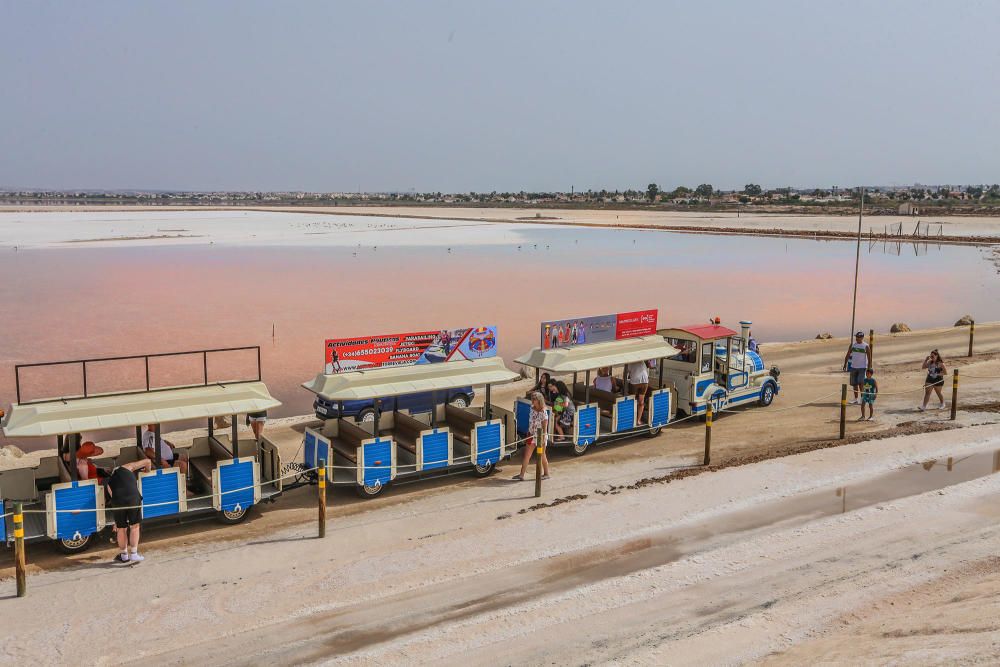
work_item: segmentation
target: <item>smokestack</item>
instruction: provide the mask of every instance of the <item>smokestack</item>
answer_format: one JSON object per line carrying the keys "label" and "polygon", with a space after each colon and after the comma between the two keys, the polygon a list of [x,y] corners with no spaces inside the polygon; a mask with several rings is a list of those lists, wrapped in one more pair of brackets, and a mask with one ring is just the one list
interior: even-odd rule
{"label": "smokestack", "polygon": [[744,349],[748,349],[749,341],[750,328],[752,323],[751,321],[740,321],[740,325],[741,331],[740,335],[744,343]]}

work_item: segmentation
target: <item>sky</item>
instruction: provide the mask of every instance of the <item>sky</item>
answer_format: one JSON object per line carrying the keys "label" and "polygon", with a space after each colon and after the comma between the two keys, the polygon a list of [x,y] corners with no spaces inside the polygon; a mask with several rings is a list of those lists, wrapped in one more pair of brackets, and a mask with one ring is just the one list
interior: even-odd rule
{"label": "sky", "polygon": [[1000,1],[779,2],[611,2],[573,1],[269,2],[241,1],[103,2],[0,0],[0,188],[367,191],[533,191],[711,184],[729,190],[751,182],[773,187],[995,183],[1000,178]]}

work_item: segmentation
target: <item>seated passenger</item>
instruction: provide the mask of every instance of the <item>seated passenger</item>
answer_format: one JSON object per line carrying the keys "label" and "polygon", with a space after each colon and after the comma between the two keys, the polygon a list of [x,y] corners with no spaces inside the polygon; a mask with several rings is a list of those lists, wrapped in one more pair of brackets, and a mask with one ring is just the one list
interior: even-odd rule
{"label": "seated passenger", "polygon": [[612,376],[612,371],[611,367],[598,368],[598,373],[594,380],[593,384],[596,389],[612,393],[618,392],[622,390],[622,385],[621,380]]}
{"label": "seated passenger", "polygon": [[[161,437],[160,438],[159,445],[162,468],[177,467],[186,478],[188,470],[188,460],[182,455],[177,454],[173,445]],[[142,448],[147,458],[155,464],[156,458],[156,450],[154,449],[155,435],[155,425],[150,424],[144,432],[142,436]]]}
{"label": "seated passenger", "polygon": [[80,480],[96,479],[100,485],[107,476],[108,472],[99,468],[91,461],[91,457],[102,456],[104,452],[103,448],[97,446],[91,441],[83,442],[76,453],[77,460],[76,464],[78,472],[78,476]]}
{"label": "seated passenger", "polygon": [[554,390],[557,396],[553,404],[553,411],[555,415],[555,421],[553,426],[555,435],[555,441],[565,441],[567,436],[572,435],[574,423],[575,409],[568,387],[564,382],[557,380],[552,380],[549,385],[550,391]]}
{"label": "seated passenger", "polygon": [[548,372],[542,372],[538,381],[532,389],[527,392],[525,397],[530,399],[532,394],[536,392],[542,393],[546,405],[552,406],[558,395],[554,389],[551,389],[553,380]]}

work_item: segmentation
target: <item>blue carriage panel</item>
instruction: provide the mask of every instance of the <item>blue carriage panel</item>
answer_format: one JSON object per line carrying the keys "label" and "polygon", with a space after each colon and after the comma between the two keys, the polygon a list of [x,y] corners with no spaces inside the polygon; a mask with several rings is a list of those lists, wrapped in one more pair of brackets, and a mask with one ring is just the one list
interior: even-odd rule
{"label": "blue carriage panel", "polygon": [[531,402],[523,399],[518,399],[515,404],[515,420],[518,437],[524,437],[528,435],[528,425],[530,420],[531,406]]}
{"label": "blue carriage panel", "polygon": [[149,518],[181,513],[181,499],[179,483],[179,469],[160,469],[140,476],[140,490],[142,497],[142,518]]}
{"label": "blue carriage panel", "polygon": [[389,438],[380,437],[363,441],[359,449],[361,453],[359,460],[359,483],[369,487],[382,486],[389,483],[395,476],[395,443]]}
{"label": "blue carriage panel", "polygon": [[592,444],[597,440],[600,418],[599,405],[589,405],[577,409],[577,421],[576,444]]}
{"label": "blue carriage panel", "polygon": [[433,432],[422,435],[422,469],[427,470],[447,467],[450,464],[451,456],[450,446],[451,442],[451,434],[447,429],[443,430],[434,429]]}
{"label": "blue carriage panel", "polygon": [[66,484],[54,485],[52,490],[53,508],[52,526],[53,530],[51,536],[57,539],[79,539],[97,532],[100,527],[99,511],[103,503],[98,502],[98,492],[102,490],[96,483],[75,481]]}
{"label": "blue carriage panel", "polygon": [[636,419],[635,411],[636,409],[636,403],[634,398],[623,398],[616,402],[615,422],[613,428],[614,432],[620,432],[629,430],[635,427]]}
{"label": "blue carriage panel", "polygon": [[241,458],[231,462],[225,461],[220,463],[217,467],[219,508],[223,511],[238,511],[248,508],[254,504],[256,497],[254,484],[256,480],[255,469],[255,461],[251,458]]}
{"label": "blue carriage panel", "polygon": [[332,464],[329,447],[329,440],[312,429],[306,428],[304,436],[304,463],[307,468],[314,468],[318,466],[319,460],[323,459]]}
{"label": "blue carriage panel", "polygon": [[651,404],[651,421],[650,425],[654,427],[667,425],[669,423],[671,410],[671,394],[669,389],[664,389],[653,394]]}
{"label": "blue carriage panel", "polygon": [[474,465],[485,466],[496,463],[500,460],[503,452],[502,424],[498,419],[484,423],[480,423],[475,426],[475,435],[476,448]]}

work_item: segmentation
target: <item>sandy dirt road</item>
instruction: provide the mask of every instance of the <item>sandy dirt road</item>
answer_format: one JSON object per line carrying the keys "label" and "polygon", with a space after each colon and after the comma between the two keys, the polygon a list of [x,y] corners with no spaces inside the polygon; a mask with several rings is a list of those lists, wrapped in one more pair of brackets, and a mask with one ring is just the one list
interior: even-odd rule
{"label": "sandy dirt road", "polygon": [[[211,523],[149,532],[146,563],[117,573],[108,547],[67,559],[33,544],[29,598],[0,601],[11,620],[0,658],[12,664],[74,660],[114,664],[136,660],[165,664],[274,662],[284,664],[335,660],[355,664],[428,662],[488,664],[619,662],[655,664],[783,659],[839,642],[847,652],[853,633],[868,634],[871,656],[888,645],[863,624],[876,622],[873,610],[899,596],[930,615],[938,579],[958,568],[987,568],[996,544],[998,476],[989,476],[1000,441],[1000,426],[971,426],[1000,421],[995,405],[1000,380],[969,378],[963,385],[963,404],[987,406],[959,412],[961,429],[860,443],[733,467],[671,482],[627,488],[637,480],[693,469],[702,454],[703,425],[689,420],[659,436],[596,450],[582,458],[554,457],[554,479],[545,486],[544,501],[583,496],[556,506],[532,510],[531,485],[508,482],[509,471],[486,480],[454,479],[400,487],[367,504],[332,493],[328,539],[315,541],[314,489],[300,489],[238,528],[217,528]],[[713,461],[739,463],[828,444],[835,435],[844,340],[764,345],[766,361],[782,366],[784,390],[772,409],[742,410],[719,418],[713,439]],[[908,433],[946,420],[947,414],[914,412],[922,356],[933,345],[949,360],[963,351],[966,329],[944,329],[876,339],[876,363],[884,393],[876,423],[849,423],[849,435]],[[977,357],[961,363],[963,375],[1000,376],[1000,325],[977,326]],[[932,472],[974,453],[947,473],[943,496],[883,478],[915,462],[937,461]],[[989,645],[990,625],[975,637],[941,649],[942,655],[975,656]],[[895,619],[906,646],[919,647],[927,638],[906,625],[924,622],[917,613]],[[298,424],[279,433],[289,453],[297,447]],[[996,602],[995,576],[978,595]],[[957,625],[972,612],[955,604]],[[127,647],[115,642],[122,632],[135,639]]]}

